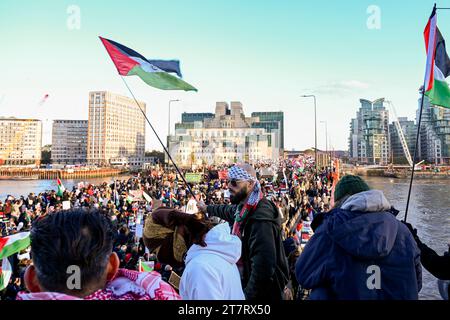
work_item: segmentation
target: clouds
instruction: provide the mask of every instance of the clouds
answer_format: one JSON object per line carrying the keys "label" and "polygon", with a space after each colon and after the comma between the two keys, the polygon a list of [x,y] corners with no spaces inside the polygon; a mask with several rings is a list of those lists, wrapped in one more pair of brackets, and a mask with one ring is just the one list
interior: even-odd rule
{"label": "clouds", "polygon": [[343,96],[348,95],[353,93],[358,95],[365,94],[370,87],[368,83],[362,81],[356,80],[342,80],[340,81],[333,81],[323,85],[303,90],[306,92],[312,92],[318,94],[326,95]]}

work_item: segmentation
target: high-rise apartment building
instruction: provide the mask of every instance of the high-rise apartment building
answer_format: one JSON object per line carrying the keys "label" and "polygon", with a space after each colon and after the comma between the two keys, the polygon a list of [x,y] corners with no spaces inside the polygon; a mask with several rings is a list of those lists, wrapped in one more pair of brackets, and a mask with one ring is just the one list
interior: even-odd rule
{"label": "high-rise apartment building", "polygon": [[[136,103],[133,99],[106,91],[98,91],[89,93],[89,109],[88,138],[87,155],[88,163],[102,166],[117,165],[142,166],[144,161],[145,151],[145,119]],[[138,102],[144,113],[146,112],[146,103],[139,101]]]}

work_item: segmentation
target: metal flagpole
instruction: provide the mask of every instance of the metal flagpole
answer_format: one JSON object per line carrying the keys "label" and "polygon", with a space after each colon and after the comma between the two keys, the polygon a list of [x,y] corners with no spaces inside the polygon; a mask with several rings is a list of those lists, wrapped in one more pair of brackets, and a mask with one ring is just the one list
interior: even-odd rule
{"label": "metal flagpole", "polygon": [[191,188],[185,179],[184,175],[183,175],[178,167],[172,158],[170,154],[160,138],[144,112],[141,107],[133,93],[125,80],[123,76],[121,76],[122,79],[127,88],[135,101],[140,110],[144,116],[147,122],[157,138],[170,160],[173,164],[179,175],[180,175],[189,191],[194,198],[195,198],[195,196]]}
{"label": "metal flagpole", "polygon": [[420,134],[420,130],[422,115],[424,101],[425,85],[422,88],[422,92],[421,105],[419,114],[419,118],[417,131],[415,145],[414,154],[412,164],[411,176],[408,194],[404,220],[406,222],[408,212],[411,193],[413,181],[414,176],[416,159],[417,155],[418,143]]}
{"label": "metal flagpole", "polygon": [[[425,92],[425,88],[427,80],[427,74],[425,74],[424,82],[422,88],[420,89],[422,94],[421,103],[419,114],[419,118],[417,131],[415,145],[414,154],[412,164],[411,176],[408,194],[406,207],[405,212],[405,216],[403,221],[406,222],[408,212],[411,193],[414,175],[415,170],[415,166],[417,154],[418,145],[420,133],[420,129],[423,109],[424,100]],[[428,54],[427,52],[427,66],[428,64],[429,52]],[[435,2],[433,9],[434,10],[436,10],[436,4]]]}

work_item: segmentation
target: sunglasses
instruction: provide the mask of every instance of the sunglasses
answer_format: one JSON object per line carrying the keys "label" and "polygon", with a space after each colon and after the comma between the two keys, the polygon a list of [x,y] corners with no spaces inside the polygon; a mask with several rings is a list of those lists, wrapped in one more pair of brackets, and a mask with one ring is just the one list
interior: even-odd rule
{"label": "sunglasses", "polygon": [[238,183],[246,180],[232,179],[227,182],[230,184],[232,185],[230,186],[237,187]]}

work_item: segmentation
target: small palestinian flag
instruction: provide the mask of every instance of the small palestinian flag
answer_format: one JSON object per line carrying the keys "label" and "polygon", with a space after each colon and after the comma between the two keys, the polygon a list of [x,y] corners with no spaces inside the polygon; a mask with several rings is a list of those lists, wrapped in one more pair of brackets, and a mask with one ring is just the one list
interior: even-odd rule
{"label": "small palestinian flag", "polygon": [[22,250],[27,248],[30,244],[30,232],[22,232],[6,237],[0,238],[0,260],[8,257]]}
{"label": "small palestinian flag", "polygon": [[57,179],[57,184],[58,188],[57,195],[61,197],[62,197],[65,190],[65,188],[60,179],[58,177]]}
{"label": "small palestinian flag", "polygon": [[116,67],[118,72],[122,76],[128,76],[137,75],[146,83],[150,86],[164,90],[173,90],[196,91],[198,90],[181,79],[167,72],[153,64],[143,56],[137,52],[123,45],[111,40],[99,37]]}
{"label": "small palestinian flag", "polygon": [[139,272],[152,272],[154,269],[154,261],[147,262],[145,261],[139,260]]}

